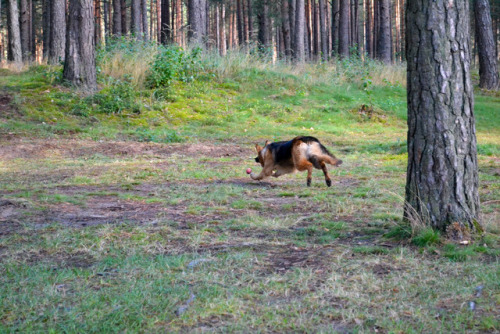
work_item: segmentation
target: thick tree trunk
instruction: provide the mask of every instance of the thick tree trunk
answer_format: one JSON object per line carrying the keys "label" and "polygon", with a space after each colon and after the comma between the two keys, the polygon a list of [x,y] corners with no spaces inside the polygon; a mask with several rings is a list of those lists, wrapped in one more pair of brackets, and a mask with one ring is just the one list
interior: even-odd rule
{"label": "thick tree trunk", "polygon": [[473,89],[470,78],[469,11],[468,0],[457,0],[453,2],[431,1],[409,1],[407,9],[407,62],[408,126],[408,162],[406,192],[405,219],[409,221],[420,220],[436,229],[445,230],[452,224],[456,227],[473,230],[478,228],[479,213],[478,174],[474,113]]}
{"label": "thick tree trunk", "polygon": [[305,27],[305,5],[304,0],[296,0],[296,4],[295,13],[296,13],[295,20],[294,56],[295,61],[299,62],[303,62],[305,59],[305,45],[304,41]]}
{"label": "thick tree trunk", "polygon": [[243,21],[243,16],[242,1],[244,0],[237,0],[237,20],[238,44],[241,45],[243,44],[244,39],[243,32],[244,34]]}
{"label": "thick tree trunk", "polygon": [[122,35],[124,36],[128,34],[127,17],[127,11],[126,2],[125,0],[121,0],[120,2],[121,6],[121,19]]}
{"label": "thick tree trunk", "polygon": [[379,14],[379,18],[380,22],[379,29],[377,47],[377,58],[385,63],[391,63],[391,40],[390,17],[390,0],[380,0]]}
{"label": "thick tree trunk", "polygon": [[30,33],[30,23],[29,18],[30,14],[29,10],[28,1],[26,0],[20,0],[20,23],[21,45],[22,58],[24,61],[28,61],[30,57],[30,42],[31,38]]}
{"label": "thick tree trunk", "polygon": [[290,24],[289,15],[290,15],[289,10],[289,0],[283,0],[281,10],[282,10],[281,14],[282,20],[282,31],[284,52],[285,56],[289,59],[292,53],[291,46]]}
{"label": "thick tree trunk", "polygon": [[95,25],[94,32],[95,44],[98,45],[101,43],[101,33],[102,29],[101,22],[101,0],[95,0],[94,3],[94,17]]}
{"label": "thick tree trunk", "polygon": [[112,31],[114,36],[120,36],[122,33],[122,27],[121,6],[121,0],[113,0],[113,27]]}
{"label": "thick tree trunk", "polygon": [[142,12],[141,0],[132,0],[131,7],[131,32],[132,32],[136,39],[142,39],[142,17],[141,10]]}
{"label": "thick tree trunk", "polygon": [[338,46],[338,34],[339,12],[339,0],[334,0],[332,1],[331,12],[332,19],[331,32],[332,43],[331,47],[332,51],[333,56],[336,52],[337,54]]}
{"label": "thick tree trunk", "polygon": [[253,13],[252,0],[247,0],[248,22],[248,28],[249,38],[251,41],[254,35],[253,26]]}
{"label": "thick tree trunk", "polygon": [[339,41],[338,52],[340,57],[344,58],[349,56],[349,0],[340,0],[339,3]]}
{"label": "thick tree trunk", "polygon": [[94,41],[94,12],[92,0],[71,0],[69,4],[67,40],[65,61],[63,73],[63,78],[74,85],[86,91],[95,91],[97,87],[96,80],[95,46]]}
{"label": "thick tree trunk", "polygon": [[206,18],[207,16],[205,12],[206,10],[206,0],[189,0],[188,7],[188,22],[189,26],[188,35],[189,42],[194,43],[201,45],[203,44],[206,36]]}
{"label": "thick tree trunk", "polygon": [[499,88],[499,78],[498,67],[495,48],[496,42],[493,37],[492,22],[490,12],[489,0],[475,0],[474,3],[475,25],[475,36],[477,41],[479,60],[479,65],[480,87],[491,90]]}
{"label": "thick tree trunk", "polygon": [[270,36],[269,15],[269,9],[268,0],[262,0],[257,14],[258,24],[259,22],[258,40],[260,49],[264,51],[268,49],[270,45],[270,41],[269,36]]}
{"label": "thick tree trunk", "polygon": [[19,23],[19,11],[18,7],[17,0],[8,0],[8,27],[9,41],[8,56],[8,60],[12,61],[15,63],[22,64],[22,58],[21,39]]}
{"label": "thick tree trunk", "polygon": [[107,37],[109,34],[109,4],[107,0],[103,0],[104,21],[104,35],[107,39]]}
{"label": "thick tree trunk", "polygon": [[51,12],[50,16],[51,20],[51,28],[52,26],[50,37],[49,56],[48,60],[49,64],[57,64],[62,61],[64,61],[65,54],[66,38],[66,4],[65,0],[51,0]]}
{"label": "thick tree trunk", "polygon": [[170,15],[171,17],[170,10],[170,0],[162,0],[161,7],[161,43],[163,44],[167,44],[171,42],[171,28]]}

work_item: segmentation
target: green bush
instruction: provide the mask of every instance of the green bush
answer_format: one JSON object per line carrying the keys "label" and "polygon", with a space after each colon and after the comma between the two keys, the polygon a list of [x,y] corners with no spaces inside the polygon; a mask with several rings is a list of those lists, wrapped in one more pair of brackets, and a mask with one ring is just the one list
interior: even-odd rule
{"label": "green bush", "polygon": [[89,105],[95,106],[97,107],[93,110],[98,113],[104,113],[108,114],[113,113],[120,113],[125,110],[128,111],[138,113],[140,112],[140,107],[136,100],[136,94],[133,85],[127,80],[118,80],[114,79],[100,91],[92,96],[85,99],[85,102]]}
{"label": "green bush", "polygon": [[165,48],[161,48],[150,67],[146,82],[150,88],[156,88],[170,85],[172,81],[177,80],[184,82],[193,81],[202,68],[200,58],[201,48],[194,48],[191,52],[187,52],[179,47],[167,47]]}

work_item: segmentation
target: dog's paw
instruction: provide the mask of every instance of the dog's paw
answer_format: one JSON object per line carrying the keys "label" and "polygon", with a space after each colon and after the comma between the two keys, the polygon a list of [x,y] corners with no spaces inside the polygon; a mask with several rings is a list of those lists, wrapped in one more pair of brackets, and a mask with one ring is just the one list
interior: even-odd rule
{"label": "dog's paw", "polygon": [[307,186],[310,187],[311,186],[311,182],[312,180],[308,178],[307,181]]}
{"label": "dog's paw", "polygon": [[329,187],[331,187],[332,183],[333,182],[329,179],[327,180],[326,181],[326,185]]}

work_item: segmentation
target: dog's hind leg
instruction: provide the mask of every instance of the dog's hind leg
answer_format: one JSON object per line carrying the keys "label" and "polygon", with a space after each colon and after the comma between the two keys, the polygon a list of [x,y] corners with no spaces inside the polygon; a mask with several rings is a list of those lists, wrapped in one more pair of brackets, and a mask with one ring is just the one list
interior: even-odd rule
{"label": "dog's hind leg", "polygon": [[324,174],[325,178],[326,185],[329,187],[331,187],[332,182],[328,172],[327,166],[326,166],[325,162],[321,162],[321,168]]}

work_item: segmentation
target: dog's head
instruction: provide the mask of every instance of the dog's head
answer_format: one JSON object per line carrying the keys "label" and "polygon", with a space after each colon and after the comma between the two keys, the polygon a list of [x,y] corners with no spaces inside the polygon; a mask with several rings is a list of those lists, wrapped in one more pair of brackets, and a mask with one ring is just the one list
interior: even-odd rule
{"label": "dog's head", "polygon": [[255,162],[260,163],[263,168],[264,166],[264,153],[263,151],[269,143],[268,139],[263,146],[265,147],[261,147],[259,144],[255,144],[255,147],[258,155],[255,159]]}

